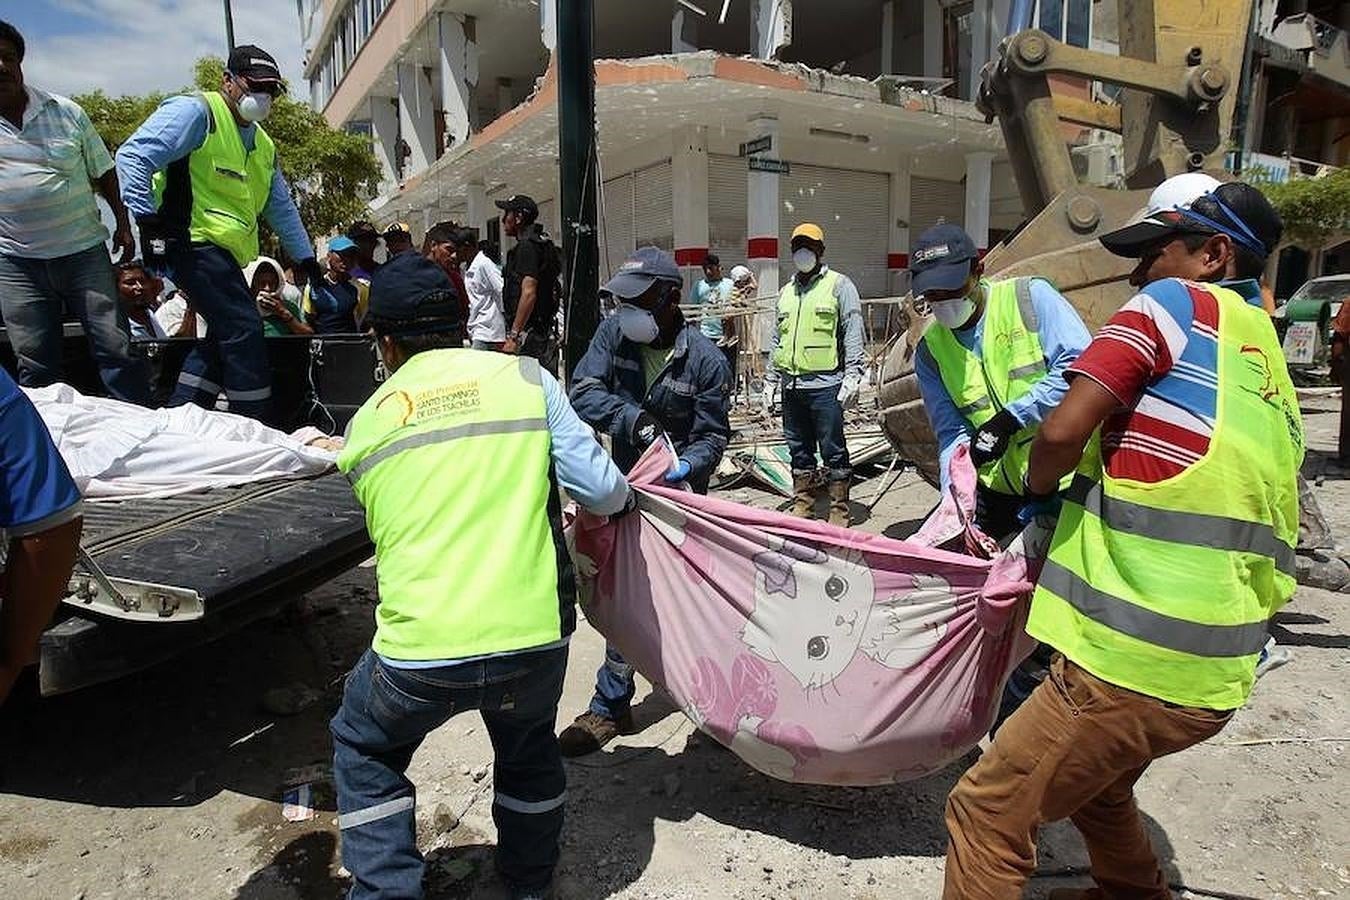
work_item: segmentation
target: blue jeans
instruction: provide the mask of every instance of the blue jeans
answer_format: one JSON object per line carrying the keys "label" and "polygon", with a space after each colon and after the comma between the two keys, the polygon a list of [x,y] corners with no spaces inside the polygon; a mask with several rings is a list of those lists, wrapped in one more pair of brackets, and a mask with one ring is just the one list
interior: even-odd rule
{"label": "blue jeans", "polygon": [[824,466],[829,470],[829,480],[848,480],[851,476],[851,467],[844,436],[844,420],[843,409],[838,399],[838,386],[816,389],[785,388],[782,393],[783,428],[794,472],[814,472],[817,467],[817,448]]}
{"label": "blue jeans", "polygon": [[207,337],[198,340],[185,360],[168,406],[190,403],[213,409],[220,391],[224,390],[232,413],[259,419],[267,418],[271,396],[271,376],[261,316],[241,270],[231,254],[215,245],[199,244],[177,249],[170,259],[172,277],[207,323]]}
{"label": "blue jeans", "polygon": [[615,720],[628,712],[636,689],[633,667],[625,661],[616,648],[607,643],[606,647],[605,660],[597,671],[595,692],[590,705],[590,711],[611,720]]}
{"label": "blue jeans", "polygon": [[97,244],[82,252],[46,260],[0,254],[0,311],[18,362],[18,382],[25,387],[42,387],[62,380],[63,315],[67,310],[75,315],[82,325],[107,392],[119,400],[145,405],[150,400],[150,371],[145,361],[132,356],[125,310],[120,307],[112,265],[104,245]]}
{"label": "blue jeans", "polygon": [[421,898],[424,863],[416,845],[415,788],[404,772],[425,736],[461,711],[479,710],[495,751],[493,816],[498,830],[497,869],[513,885],[535,889],[549,884],[559,857],[559,840],[563,824],[566,777],[554,729],[567,658],[566,646],[435,668],[401,669],[387,665],[369,649],[347,677],[342,704],[331,723],[343,864],[353,875],[349,900]]}

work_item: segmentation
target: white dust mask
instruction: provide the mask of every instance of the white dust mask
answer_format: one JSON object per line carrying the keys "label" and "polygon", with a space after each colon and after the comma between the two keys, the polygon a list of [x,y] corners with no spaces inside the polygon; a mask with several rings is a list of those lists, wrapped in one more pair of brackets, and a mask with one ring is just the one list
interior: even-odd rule
{"label": "white dust mask", "polygon": [[620,304],[618,310],[619,324],[620,328],[626,339],[639,344],[649,344],[656,340],[659,334],[659,327],[652,312],[629,304]]}
{"label": "white dust mask", "polygon": [[240,117],[249,122],[254,123],[265,120],[270,113],[273,100],[272,95],[262,92],[251,92],[243,95],[238,102],[238,109]]}
{"label": "white dust mask", "polygon": [[936,320],[944,326],[950,329],[956,329],[963,325],[971,318],[975,308],[975,302],[971,297],[967,296],[948,300],[936,301],[928,301]]}
{"label": "white dust mask", "polygon": [[795,268],[802,273],[807,273],[812,271],[817,267],[819,259],[815,252],[807,248],[803,247],[794,251],[792,257]]}

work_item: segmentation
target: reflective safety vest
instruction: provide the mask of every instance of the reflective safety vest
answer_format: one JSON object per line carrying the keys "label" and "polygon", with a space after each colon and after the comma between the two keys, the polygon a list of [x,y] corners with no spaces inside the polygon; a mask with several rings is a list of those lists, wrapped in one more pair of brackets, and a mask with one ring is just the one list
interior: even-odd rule
{"label": "reflective safety vest", "polygon": [[379,597],[373,646],[378,654],[400,660],[453,659],[534,648],[558,641],[574,629],[572,572],[561,540],[559,502],[551,474],[551,440],[538,363],[532,358],[456,349],[419,352],[395,372],[355,414],[338,464],[366,511],[368,529],[375,546]]}
{"label": "reflective safety vest", "polygon": [[[979,355],[964,348],[949,328],[935,322],[928,327],[922,339],[937,366],[942,381],[959,412],[975,430],[1008,405],[1026,395],[1047,373],[1046,359],[1038,335],[1038,319],[1031,297],[1031,277],[982,283],[986,299]],[[979,481],[988,489],[1020,497],[1030,458],[1030,449],[1039,426],[1034,423],[1016,432],[1003,456],[978,470]]]}
{"label": "reflective safety vest", "polygon": [[[158,203],[175,207],[185,206],[190,196],[190,209],[187,213],[189,239],[195,243],[210,243],[227,250],[242,268],[259,255],[258,218],[268,201],[276,163],[276,146],[260,125],[255,126],[254,149],[248,151],[225,98],[218,92],[210,91],[197,96],[207,107],[210,119],[206,140],[186,158],[186,177],[171,166],[169,172],[156,172],[152,181]],[[182,215],[182,209],[173,209],[171,215]]]}
{"label": "reflective safety vest", "polygon": [[782,288],[777,309],[778,343],[773,354],[773,364],[777,370],[791,376],[836,371],[841,369],[838,328],[840,312],[835,290],[840,274],[826,269],[804,294],[799,294],[797,279],[793,278]]}
{"label": "reflective safety vest", "polygon": [[1213,293],[1219,308],[1216,422],[1205,456],[1181,473],[1155,484],[1115,478],[1106,472],[1099,452],[1087,453],[1067,493],[1025,629],[1104,681],[1175,704],[1221,710],[1239,708],[1248,698],[1271,616],[1294,593],[1298,511],[1297,477],[1304,450],[1300,412],[1278,339],[1268,316],[1232,290],[1212,285],[1190,285]]}

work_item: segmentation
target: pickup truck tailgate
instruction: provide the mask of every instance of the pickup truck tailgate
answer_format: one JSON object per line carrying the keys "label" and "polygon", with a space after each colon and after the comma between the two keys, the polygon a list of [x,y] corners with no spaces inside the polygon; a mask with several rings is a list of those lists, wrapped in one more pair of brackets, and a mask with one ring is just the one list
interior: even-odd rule
{"label": "pickup truck tailgate", "polygon": [[[335,472],[311,479],[273,482],[161,499],[140,499],[86,504],[82,546],[115,587],[137,582],[151,586],[137,599],[143,608],[121,609],[83,565],[77,564],[72,593],[62,608],[71,614],[43,635],[40,682],[43,694],[58,693],[117,677],[234,630],[246,622],[268,614],[295,596],[332,578],[370,556],[373,549],[366,532],[363,512],[342,475]],[[163,598],[194,595],[181,611]]]}

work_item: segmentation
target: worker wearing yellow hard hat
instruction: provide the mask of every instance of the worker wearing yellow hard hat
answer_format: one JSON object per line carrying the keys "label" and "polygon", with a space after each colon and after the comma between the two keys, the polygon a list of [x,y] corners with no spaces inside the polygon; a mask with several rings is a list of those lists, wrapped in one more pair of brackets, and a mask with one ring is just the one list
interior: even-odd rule
{"label": "worker wearing yellow hard hat", "polygon": [[852,472],[844,435],[844,410],[856,404],[864,370],[864,353],[861,302],[857,288],[846,275],[832,270],[824,261],[825,235],[819,224],[800,223],[791,234],[791,246],[795,276],[782,288],[777,307],[777,326],[772,335],[762,401],[766,414],[772,414],[774,395],[781,389],[783,429],[791,457],[794,496],[793,515],[812,517],[818,459],[824,466],[830,501],[829,523],[846,527],[850,524],[849,497]]}

